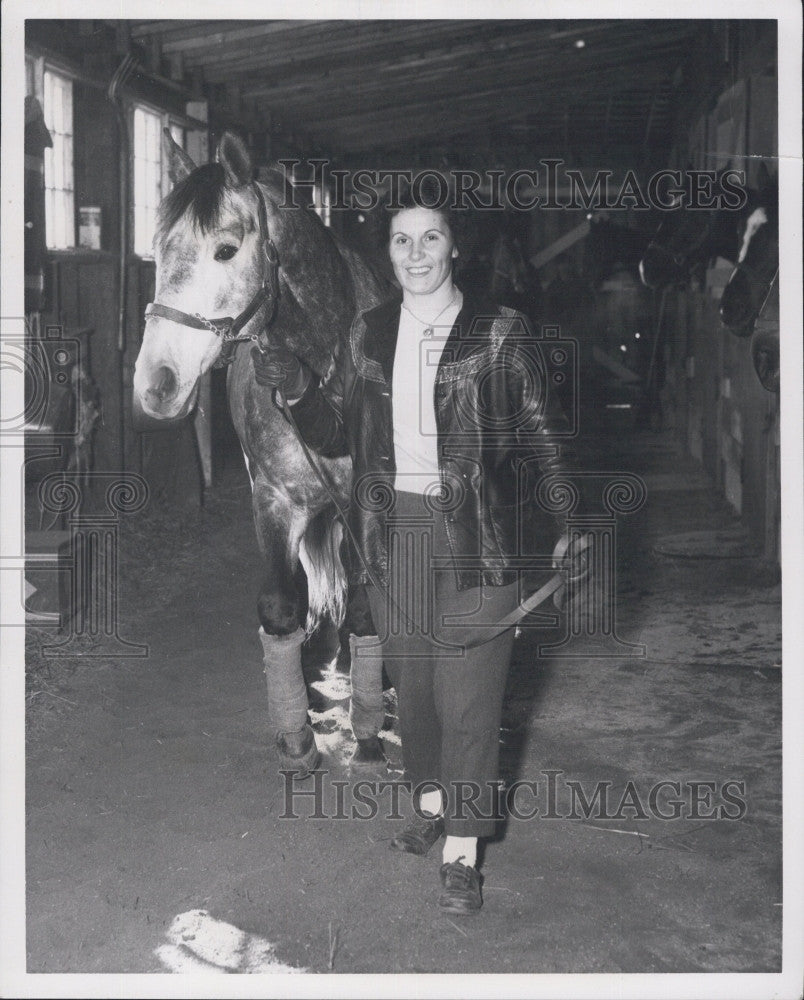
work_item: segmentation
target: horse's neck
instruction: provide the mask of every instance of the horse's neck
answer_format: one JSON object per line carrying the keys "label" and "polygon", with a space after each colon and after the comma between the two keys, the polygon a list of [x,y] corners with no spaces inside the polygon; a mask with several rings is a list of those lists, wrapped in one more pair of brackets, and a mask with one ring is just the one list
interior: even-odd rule
{"label": "horse's neck", "polygon": [[741,221],[745,218],[744,211],[739,213],[722,209],[717,212],[707,240],[705,246],[709,258],[721,257],[725,260],[736,262],[738,257],[741,244],[740,227]]}
{"label": "horse's neck", "polygon": [[[326,374],[340,345],[347,342],[355,312],[378,304],[387,294],[387,289],[365,261],[347,248],[335,235],[306,210],[297,210],[281,221],[277,234],[280,292],[277,312],[271,327],[277,338],[297,353],[321,376]],[[266,201],[277,205],[282,193],[261,182],[260,186]]]}

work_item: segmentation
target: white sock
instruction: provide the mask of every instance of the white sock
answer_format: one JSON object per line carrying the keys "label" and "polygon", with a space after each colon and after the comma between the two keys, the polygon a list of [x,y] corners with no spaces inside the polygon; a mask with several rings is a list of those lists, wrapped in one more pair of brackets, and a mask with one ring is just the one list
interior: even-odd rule
{"label": "white sock", "polygon": [[451,863],[459,860],[468,867],[475,867],[477,856],[477,837],[461,837],[448,835],[445,841],[442,858],[443,863]]}
{"label": "white sock", "polygon": [[432,817],[440,816],[443,812],[443,801],[441,791],[437,788],[419,794],[419,808],[420,812]]}

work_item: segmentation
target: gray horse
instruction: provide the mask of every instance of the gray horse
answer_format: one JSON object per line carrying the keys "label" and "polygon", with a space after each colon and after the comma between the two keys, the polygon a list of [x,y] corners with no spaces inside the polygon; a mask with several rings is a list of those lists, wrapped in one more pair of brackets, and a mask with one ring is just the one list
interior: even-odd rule
{"label": "gray horse", "polygon": [[[344,507],[349,498],[351,471],[349,459],[318,460],[331,492],[319,481],[270,390],[259,385],[254,378],[250,344],[273,341],[291,349],[324,381],[342,350],[349,350],[349,332],[355,313],[380,303],[389,290],[361,258],[340,243],[311,210],[295,208],[287,180],[277,168],[256,184],[249,152],[238,138],[226,132],[220,140],[215,163],[197,166],[166,134],[165,145],[175,186],[160,206],[154,249],[156,265],[155,302],[147,306],[145,334],[135,367],[133,403],[152,419],[175,420],[187,414],[195,403],[199,379],[214,366],[229,363],[227,386],[230,409],[251,477],[255,525],[265,569],[257,606],[268,688],[269,716],[282,767],[305,773],[316,766],[319,756],[309,719],[307,695],[301,667],[301,642],[327,615],[340,626],[347,611],[347,578],[339,555],[343,531],[332,496]],[[375,766],[384,760],[378,734],[383,722],[381,664],[378,654],[352,657],[351,725],[358,741],[352,764]],[[298,562],[306,570],[308,614],[305,628],[300,621],[305,597],[299,586]],[[365,608],[352,630],[364,636],[374,631]]]}

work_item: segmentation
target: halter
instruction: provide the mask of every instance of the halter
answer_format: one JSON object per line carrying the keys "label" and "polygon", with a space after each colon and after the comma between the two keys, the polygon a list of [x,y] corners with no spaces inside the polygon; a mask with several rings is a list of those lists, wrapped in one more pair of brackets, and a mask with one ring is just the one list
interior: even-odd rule
{"label": "halter", "polygon": [[258,184],[252,182],[251,187],[257,196],[259,208],[258,215],[260,238],[265,260],[265,271],[261,286],[246,307],[235,318],[227,317],[209,319],[198,314],[189,314],[169,306],[156,302],[149,303],[145,311],[146,319],[152,316],[164,318],[179,325],[195,329],[209,331],[222,339],[222,350],[212,367],[220,368],[230,364],[234,356],[234,348],[237,343],[245,341],[258,342],[260,333],[244,334],[239,333],[256,314],[266,301],[270,307],[263,326],[270,322],[278,299],[278,257],[276,248],[268,233],[267,210],[263,194]]}

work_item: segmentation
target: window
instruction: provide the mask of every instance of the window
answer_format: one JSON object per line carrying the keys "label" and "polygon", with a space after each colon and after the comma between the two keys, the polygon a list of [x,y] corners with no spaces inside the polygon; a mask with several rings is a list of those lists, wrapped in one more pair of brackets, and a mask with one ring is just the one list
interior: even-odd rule
{"label": "window", "polygon": [[45,149],[45,198],[46,243],[49,248],[58,249],[75,246],[73,154],[73,98],[72,81],[69,77],[45,68],[43,82],[43,108],[46,125],[52,138],[53,146]]}
{"label": "window", "polygon": [[157,210],[162,196],[162,166],[161,143],[162,115],[138,106],[134,110],[134,138],[133,151],[134,183],[133,187],[134,227],[133,250],[139,256],[150,256],[156,227]]}

